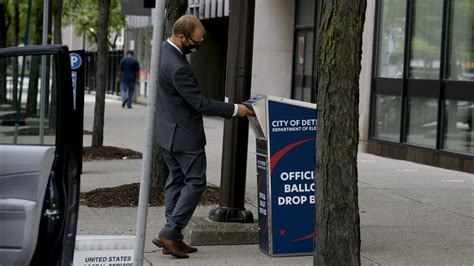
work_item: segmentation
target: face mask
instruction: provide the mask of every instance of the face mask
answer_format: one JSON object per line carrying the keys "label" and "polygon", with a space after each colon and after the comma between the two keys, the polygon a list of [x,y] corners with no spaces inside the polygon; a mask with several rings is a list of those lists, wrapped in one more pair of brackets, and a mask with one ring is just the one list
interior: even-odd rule
{"label": "face mask", "polygon": [[200,46],[198,43],[198,45],[194,44],[186,46],[183,46],[183,52],[184,54],[188,54],[193,53],[199,50]]}

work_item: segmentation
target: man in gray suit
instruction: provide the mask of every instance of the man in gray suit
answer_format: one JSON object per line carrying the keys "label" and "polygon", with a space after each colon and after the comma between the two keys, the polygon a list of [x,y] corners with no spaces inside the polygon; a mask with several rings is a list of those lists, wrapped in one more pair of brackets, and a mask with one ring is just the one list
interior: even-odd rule
{"label": "man in gray suit", "polygon": [[186,15],[177,20],[174,25],[172,36],[163,43],[160,66],[159,79],[159,87],[157,93],[157,142],[162,148],[164,157],[170,171],[165,187],[165,202],[167,223],[157,236],[153,240],[154,244],[163,248],[163,253],[172,255],[179,258],[188,258],[187,253],[197,252],[196,248],[186,245],[183,241],[182,229],[187,225],[206,187],[206,157],[204,148],[206,143],[202,114],[214,116],[219,116],[229,119],[237,115],[241,117],[253,115],[252,111],[242,104],[233,104],[213,100],[204,96],[190,65],[186,59],[185,55],[198,50],[205,37],[205,29],[197,17]]}

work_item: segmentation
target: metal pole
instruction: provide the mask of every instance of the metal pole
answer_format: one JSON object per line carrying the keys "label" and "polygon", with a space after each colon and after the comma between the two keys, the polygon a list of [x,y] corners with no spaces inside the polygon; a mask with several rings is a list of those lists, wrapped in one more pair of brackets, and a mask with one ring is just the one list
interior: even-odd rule
{"label": "metal pole", "polygon": [[[42,55],[41,62],[41,77],[40,100],[40,144],[44,144],[45,109],[46,97],[46,78],[47,80],[46,74],[47,60],[46,55]],[[49,0],[44,0],[43,13],[43,21],[42,44],[47,45],[48,24]]]}
{"label": "metal pole", "polygon": [[149,191],[152,166],[153,136],[155,124],[156,106],[156,91],[159,87],[158,79],[159,67],[161,55],[161,44],[163,39],[165,0],[157,0],[154,12],[154,21],[153,36],[151,69],[150,88],[150,96],[148,99],[148,113],[146,119],[146,126],[145,147],[142,164],[142,174],[140,184],[139,202],[137,215],[136,238],[134,253],[134,265],[143,265],[144,248],[145,234],[147,218]]}
{"label": "metal pole", "polygon": [[[211,220],[221,222],[237,222],[250,223],[254,222],[252,213],[244,208],[245,200],[246,175],[248,136],[248,122],[247,118],[233,118],[235,119],[225,121],[224,128],[223,148],[222,157],[221,180],[221,191],[220,206],[210,212],[209,216]],[[252,67],[255,0],[230,0],[230,9],[228,45],[226,81],[226,94],[229,98],[230,102],[241,102],[250,99]]]}

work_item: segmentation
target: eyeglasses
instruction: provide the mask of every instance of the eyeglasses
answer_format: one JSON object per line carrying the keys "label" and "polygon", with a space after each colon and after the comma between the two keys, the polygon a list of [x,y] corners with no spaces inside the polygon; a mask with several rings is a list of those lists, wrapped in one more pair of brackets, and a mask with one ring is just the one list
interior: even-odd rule
{"label": "eyeglasses", "polygon": [[185,37],[193,41],[194,44],[201,44],[204,40],[204,38],[201,39],[201,41],[197,41],[195,40],[190,36],[185,35]]}

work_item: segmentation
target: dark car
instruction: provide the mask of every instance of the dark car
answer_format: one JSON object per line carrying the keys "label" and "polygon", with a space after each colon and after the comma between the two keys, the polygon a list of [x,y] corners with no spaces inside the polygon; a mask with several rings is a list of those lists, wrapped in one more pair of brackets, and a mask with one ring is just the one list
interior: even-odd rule
{"label": "dark car", "polygon": [[70,54],[66,46],[31,46],[0,49],[0,265],[68,265],[72,264],[76,234],[81,167],[83,115],[83,89],[72,84],[73,79],[77,85],[77,73],[71,71]]}

